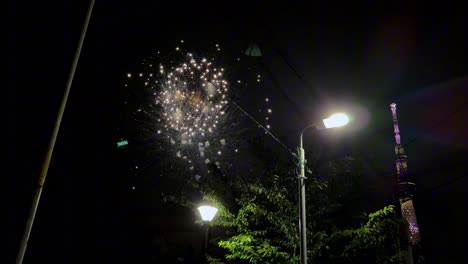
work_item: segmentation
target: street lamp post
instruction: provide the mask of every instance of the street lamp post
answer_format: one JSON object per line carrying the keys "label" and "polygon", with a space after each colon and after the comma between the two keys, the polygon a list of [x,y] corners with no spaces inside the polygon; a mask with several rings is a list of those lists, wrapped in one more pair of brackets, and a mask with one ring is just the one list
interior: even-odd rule
{"label": "street lamp post", "polygon": [[305,152],[303,148],[303,133],[309,128],[313,127],[316,129],[330,128],[344,126],[349,122],[349,118],[344,114],[339,113],[333,115],[329,118],[323,120],[323,124],[316,124],[316,123],[306,126],[302,131],[300,135],[299,160],[300,166],[300,175],[298,179],[299,189],[299,210],[300,218],[299,216],[300,250],[300,264],[307,264],[307,253],[306,230],[306,207],[305,184],[305,162],[306,164],[305,156]]}
{"label": "street lamp post", "polygon": [[211,206],[205,205],[204,206],[200,206],[197,208],[200,213],[200,214],[205,226],[205,235],[204,240],[203,257],[205,263],[206,261],[206,257],[208,245],[209,231],[209,224],[215,216],[218,210],[217,208]]}

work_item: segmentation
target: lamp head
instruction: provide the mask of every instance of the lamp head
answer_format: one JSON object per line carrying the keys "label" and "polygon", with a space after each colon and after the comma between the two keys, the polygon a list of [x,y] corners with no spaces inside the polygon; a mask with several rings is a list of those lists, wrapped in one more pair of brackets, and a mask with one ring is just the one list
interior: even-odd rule
{"label": "lamp head", "polygon": [[218,210],[217,208],[211,206],[203,205],[205,206],[200,206],[197,208],[200,213],[201,217],[203,221],[212,221]]}
{"label": "lamp head", "polygon": [[323,119],[323,123],[325,127],[325,128],[329,128],[340,127],[345,125],[349,123],[349,119],[347,115],[342,113],[338,113],[328,117],[330,118]]}

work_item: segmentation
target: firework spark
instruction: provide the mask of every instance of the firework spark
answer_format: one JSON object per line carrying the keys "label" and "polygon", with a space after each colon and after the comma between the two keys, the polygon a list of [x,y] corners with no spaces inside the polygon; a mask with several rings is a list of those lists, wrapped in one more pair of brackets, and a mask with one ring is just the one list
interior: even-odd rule
{"label": "firework spark", "polygon": [[[248,93],[246,108],[253,116],[261,134],[271,129],[272,107],[272,100],[268,91],[263,88],[263,78],[248,61],[241,62],[239,58],[233,62],[226,58],[230,71],[226,71],[218,62],[221,57],[219,45],[216,45],[214,52],[208,52],[212,56],[200,57],[193,53],[187,52],[183,47],[177,47],[170,52],[155,53],[153,57],[146,58],[141,64],[143,68],[126,74],[129,96],[124,104],[129,100],[129,109],[134,117],[129,128],[140,142],[146,153],[143,163],[150,164],[149,160],[157,159],[159,166],[175,167],[187,171],[198,181],[197,174],[205,175],[216,166],[225,174],[235,174],[236,169],[234,165],[240,157],[239,153],[244,153],[245,135],[254,131],[241,127],[252,127],[252,121],[244,115],[232,101],[239,99],[241,94]],[[133,89],[141,86],[145,92],[143,98],[140,91]],[[253,88],[256,93],[251,93]]]}
{"label": "firework spark", "polygon": [[159,144],[166,143],[165,148],[172,149],[176,157],[186,161],[190,169],[194,170],[196,165],[212,163],[218,165],[228,143],[226,132],[232,126],[232,122],[228,122],[228,107],[230,100],[230,89],[228,81],[224,78],[225,72],[224,68],[216,66],[214,58],[199,58],[191,53],[184,53],[181,48],[176,48],[177,54],[166,64],[148,63],[149,72],[142,74],[127,74],[128,78],[140,78],[145,87],[149,88],[151,100],[149,104],[141,106],[136,112],[146,115],[149,120],[150,131],[155,132],[151,135]]}
{"label": "firework spark", "polygon": [[197,62],[191,53],[187,54],[188,63],[183,63],[174,69],[166,73],[163,65],[160,66],[160,73],[163,78],[162,83],[156,86],[157,90],[155,97],[156,106],[160,106],[162,117],[160,120],[163,124],[164,130],[168,133],[168,137],[183,144],[190,144],[196,142],[200,142],[208,138],[217,131],[221,121],[225,114],[226,105],[228,104],[228,82],[223,79],[224,69],[213,68],[211,62],[204,58]]}

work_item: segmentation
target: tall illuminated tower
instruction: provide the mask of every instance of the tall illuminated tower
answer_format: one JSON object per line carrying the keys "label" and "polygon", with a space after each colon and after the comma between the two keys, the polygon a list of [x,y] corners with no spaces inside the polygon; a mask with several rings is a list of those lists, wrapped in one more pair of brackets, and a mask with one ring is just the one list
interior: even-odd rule
{"label": "tall illuminated tower", "polygon": [[408,230],[408,238],[410,246],[409,251],[411,264],[415,259],[418,264],[422,256],[418,256],[420,245],[420,234],[415,211],[412,199],[415,188],[415,184],[410,181],[407,168],[407,157],[405,154],[404,149],[401,145],[397,115],[396,110],[396,103],[390,105],[392,114],[396,144],[395,147],[396,160],[395,160],[397,176],[397,181],[395,191],[395,196],[399,201],[401,209],[401,213],[407,224]]}

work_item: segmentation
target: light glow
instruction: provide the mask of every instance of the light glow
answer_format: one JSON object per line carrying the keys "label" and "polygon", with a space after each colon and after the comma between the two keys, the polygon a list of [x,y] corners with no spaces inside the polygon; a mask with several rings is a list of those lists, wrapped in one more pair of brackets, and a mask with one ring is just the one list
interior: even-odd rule
{"label": "light glow", "polygon": [[201,217],[203,221],[212,221],[212,220],[215,216],[218,210],[217,208],[210,206],[208,206],[204,205],[206,206],[201,206],[197,208],[199,210]]}
{"label": "light glow", "polygon": [[339,127],[343,126],[349,123],[349,119],[347,115],[342,113],[337,113],[326,119],[323,119],[323,122],[326,128],[330,128]]}

